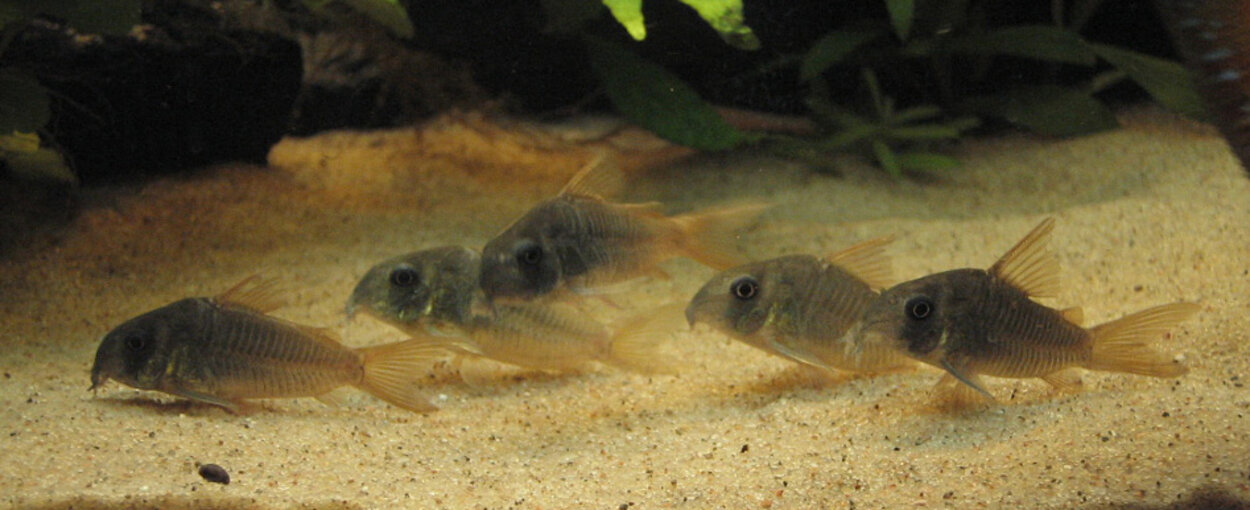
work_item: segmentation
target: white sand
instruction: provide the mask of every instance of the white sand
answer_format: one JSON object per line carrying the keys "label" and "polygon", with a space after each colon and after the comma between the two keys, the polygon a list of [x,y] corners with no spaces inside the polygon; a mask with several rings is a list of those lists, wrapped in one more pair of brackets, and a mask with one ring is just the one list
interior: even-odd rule
{"label": "white sand", "polygon": [[[470,121],[471,129],[449,121],[424,129],[283,143],[272,159],[286,170],[235,168],[93,194],[88,208],[57,240],[0,263],[0,381],[0,504],[11,507],[450,508],[816,508],[1156,506],[1188,501],[1197,490],[1250,502],[1250,241],[1250,181],[1212,129],[1151,110],[1125,113],[1120,131],[1073,140],[1047,141],[1021,135],[966,142],[957,153],[967,166],[934,183],[895,182],[854,158],[840,160],[843,178],[819,176],[798,165],[750,154],[699,156],[635,174],[630,200],[664,200],[675,212],[742,199],[766,199],[778,204],[741,242],[753,257],[829,252],[870,237],[894,234],[895,271],[902,280],[956,267],[986,267],[1047,214],[1059,219],[1052,241],[1064,272],[1064,291],[1054,306],[1083,305],[1088,323],[1102,322],[1152,305],[1181,300],[1198,301],[1204,310],[1156,345],[1184,357],[1192,373],[1175,380],[1087,372],[1080,394],[1056,394],[1038,380],[989,379],[1004,405],[969,415],[942,414],[931,405],[929,390],[940,374],[928,369],[871,377],[821,378],[702,328],[674,336],[685,370],[678,376],[642,376],[611,370],[564,376],[477,368],[489,382],[472,388],[435,374],[429,391],[443,409],[431,415],[413,415],[357,393],[348,406],[329,407],[312,400],[270,400],[247,417],[111,383],[93,398],[87,377],[99,337],[125,319],[183,297],[218,293],[253,271],[286,278],[298,288],[280,317],[335,328],[354,346],[396,340],[402,335],[366,318],[345,325],[341,309],[356,280],[372,263],[391,255],[448,243],[480,246],[535,200],[554,191],[596,149],[626,150],[631,168],[687,153],[622,132],[609,141],[577,142]],[[665,264],[674,279],[649,282],[616,298],[627,310],[688,298],[712,272],[684,259]],[[233,477],[229,486],[207,483],[196,474],[196,462],[221,464]]]}

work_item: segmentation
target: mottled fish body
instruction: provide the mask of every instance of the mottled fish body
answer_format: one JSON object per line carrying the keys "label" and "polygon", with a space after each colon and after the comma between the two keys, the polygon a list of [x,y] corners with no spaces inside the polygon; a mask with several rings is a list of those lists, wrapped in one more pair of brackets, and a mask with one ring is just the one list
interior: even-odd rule
{"label": "mottled fish body", "polygon": [[422,369],[442,351],[420,340],[355,349],[343,346],[328,331],[296,324],[265,314],[279,306],[270,282],[255,283],[250,278],[221,296],[210,298],[186,298],[134,318],[108,333],[99,346],[92,370],[92,390],[112,379],[136,388],[160,391],[185,398],[212,403],[236,412],[248,399],[320,397],[341,386],[355,386],[401,408],[421,412],[435,409],[418,393],[415,383]]}
{"label": "mottled fish body", "polygon": [[883,250],[889,239],[876,239],[855,246],[824,259],[809,255],[790,255],[731,268],[716,275],[705,284],[691,301],[685,313],[691,326],[700,321],[733,338],[768,352],[828,370],[877,371],[898,368],[912,363],[889,346],[871,346],[867,349],[853,351],[846,335],[878,296],[874,288],[884,285],[890,278],[890,263]]}
{"label": "mottled fish body", "polygon": [[491,300],[530,300],[564,289],[580,292],[592,292],[595,288],[658,273],[657,263],[679,256],[687,256],[716,269],[723,269],[746,262],[734,247],[735,231],[754,219],[765,207],[758,204],[742,205],[677,216],[667,216],[660,212],[659,204],[621,204],[607,201],[586,183],[602,181],[593,174],[612,171],[610,166],[591,166],[572,180],[560,194],[535,206],[486,245],[482,253],[481,286]]}
{"label": "mottled fish body", "polygon": [[980,380],[980,375],[1011,378],[1041,378],[1061,390],[1080,383],[1068,369],[1074,367],[1161,377],[1177,377],[1187,369],[1150,348],[1148,344],[1200,309],[1192,303],[1175,303],[1154,307],[1093,328],[1083,329],[1080,309],[1055,310],[1035,302],[1033,298],[1054,296],[1058,289],[1058,264],[1046,247],[1054,221],[1046,219],[988,270],[960,269],[931,275],[890,288],[870,307],[854,334],[857,347],[890,345],[909,356],[948,371],[948,375],[992,399]]}
{"label": "mottled fish body", "polygon": [[665,365],[655,352],[663,332],[659,321],[636,321],[614,330],[588,317],[575,308],[557,303],[519,302],[489,303],[477,282],[480,258],[474,250],[456,246],[445,246],[416,252],[389,259],[374,266],[359,282],[348,304],[349,314],[359,309],[413,336],[443,335],[447,347],[463,354],[483,357],[510,364],[546,370],[570,370],[584,367],[589,362],[596,361],[636,371],[655,371]]}

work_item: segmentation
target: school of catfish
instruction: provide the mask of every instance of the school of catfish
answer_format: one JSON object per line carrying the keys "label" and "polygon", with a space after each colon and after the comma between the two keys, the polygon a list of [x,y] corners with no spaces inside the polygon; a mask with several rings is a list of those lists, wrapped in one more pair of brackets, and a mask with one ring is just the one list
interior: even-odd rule
{"label": "school of catfish", "polygon": [[[678,368],[660,352],[676,330],[704,325],[719,334],[820,371],[873,373],[934,367],[944,372],[936,384],[937,400],[962,406],[994,404],[994,391],[982,378],[1039,378],[1063,392],[1080,388],[1079,369],[1164,377],[1181,377],[1187,368],[1151,345],[1201,308],[1193,303],[1166,303],[1087,329],[1080,307],[1054,309],[1036,301],[1058,293],[1059,264],[1047,245],[1056,222],[1048,217],[987,269],[955,269],[895,284],[887,251],[891,238],[870,239],[832,254],[790,254],[767,260],[747,260],[736,247],[739,232],[755,223],[768,204],[738,203],[683,215],[665,215],[659,203],[618,203],[609,197],[624,177],[612,164],[596,159],[555,196],[536,205],[478,251],[464,246],[429,247],[378,262],[363,276],[346,302],[347,316],[366,315],[392,326],[408,339],[378,346],[348,348],[330,330],[293,323],[270,314],[282,306],[282,291],[275,281],[253,276],[218,296],[182,299],[124,322],[102,338],[91,371],[92,391],[111,381],[241,411],[254,399],[312,397],[333,403],[332,389],[352,385],[398,407],[419,413],[436,410],[420,388],[433,361],[451,358],[454,364],[477,358],[538,370],[577,371],[599,364],[630,371],[668,373]],[[718,271],[688,301],[626,312],[625,318],[606,323],[596,319],[587,303],[596,299],[621,308],[612,298],[620,289],[665,276],[658,264],[674,257],[687,257]]]}

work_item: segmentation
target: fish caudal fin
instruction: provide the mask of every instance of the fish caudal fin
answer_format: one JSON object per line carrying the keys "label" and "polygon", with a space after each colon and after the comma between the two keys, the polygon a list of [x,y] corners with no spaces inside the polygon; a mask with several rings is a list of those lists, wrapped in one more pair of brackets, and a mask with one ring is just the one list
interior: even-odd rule
{"label": "fish caudal fin", "polygon": [[1188,372],[1185,367],[1176,363],[1149,347],[1148,343],[1162,335],[1198,311],[1200,306],[1193,303],[1174,303],[1154,307],[1090,329],[1093,340],[1091,361],[1084,365],[1086,369],[1129,373],[1157,377],[1176,377]]}
{"label": "fish caudal fin", "polygon": [[664,346],[672,333],[685,329],[684,308],[679,304],[669,304],[652,308],[624,319],[614,325],[608,356],[606,363],[627,370],[644,373],[676,373],[678,368],[675,362],[676,356],[665,352]]}
{"label": "fish caudal fin", "polygon": [[738,249],[735,242],[738,238],[737,231],[742,230],[757,218],[770,205],[762,203],[748,203],[696,213],[676,216],[671,218],[680,229],[680,250],[683,254],[717,270],[722,270],[749,262],[748,258]]}
{"label": "fish caudal fin", "polygon": [[448,350],[436,339],[414,338],[405,341],[357,349],[363,358],[364,373],[361,382],[356,386],[372,395],[396,406],[414,412],[430,412],[438,409],[419,391],[418,382],[432,361],[448,354]]}

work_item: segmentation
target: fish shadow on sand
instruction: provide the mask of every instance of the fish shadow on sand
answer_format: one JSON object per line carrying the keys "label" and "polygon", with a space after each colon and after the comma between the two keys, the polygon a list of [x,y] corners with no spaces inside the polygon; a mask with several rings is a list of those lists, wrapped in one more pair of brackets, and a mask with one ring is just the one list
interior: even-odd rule
{"label": "fish shadow on sand", "polygon": [[1110,504],[1096,504],[1080,507],[1073,507],[1088,510],[1161,510],[1165,509],[1190,510],[1242,510],[1250,508],[1250,500],[1236,496],[1231,489],[1215,486],[1205,486],[1193,490],[1187,497],[1171,502]]}
{"label": "fish shadow on sand", "polygon": [[[158,508],[166,510],[192,509],[199,510],[238,510],[280,508],[257,503],[255,498],[233,497],[226,497],[207,494],[193,495],[121,496],[109,498],[77,496],[59,500],[39,503],[23,502],[18,507],[33,510],[84,510],[130,508]],[[356,510],[364,507],[345,501],[325,501],[321,502],[300,502],[298,508],[325,510]]]}
{"label": "fish shadow on sand", "polygon": [[[217,415],[224,416],[230,416],[231,412],[222,407],[212,404],[150,393],[121,396],[100,396],[90,399],[94,402],[121,408],[140,409],[157,414],[205,417]],[[243,414],[254,414],[258,411],[270,411],[257,401],[244,408]]]}

